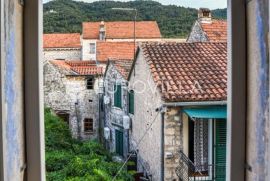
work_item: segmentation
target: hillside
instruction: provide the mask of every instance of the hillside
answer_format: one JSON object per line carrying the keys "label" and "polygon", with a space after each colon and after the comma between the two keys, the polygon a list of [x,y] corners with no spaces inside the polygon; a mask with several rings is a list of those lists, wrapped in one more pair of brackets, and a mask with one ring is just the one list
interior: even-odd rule
{"label": "hillside", "polygon": [[[132,12],[128,12],[112,10],[112,8],[120,7],[125,8],[137,8],[138,12],[138,20],[156,20],[160,26],[161,32],[164,37],[186,37],[197,17],[197,9],[187,8],[172,5],[166,6],[154,1],[145,1],[141,0],[126,2],[104,1],[99,1],[91,3],[77,2],[70,0],[55,0],[44,4],[44,33],[63,32],[81,32],[81,23],[85,21],[111,21],[122,20],[124,21],[133,20],[133,16]],[[226,9],[218,9],[213,11],[213,16],[218,19],[226,19]]]}

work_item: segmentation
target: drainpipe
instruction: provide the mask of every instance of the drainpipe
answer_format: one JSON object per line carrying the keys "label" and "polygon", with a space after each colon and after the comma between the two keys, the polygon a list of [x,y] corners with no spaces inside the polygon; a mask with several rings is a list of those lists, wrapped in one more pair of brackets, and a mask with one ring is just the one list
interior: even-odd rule
{"label": "drainpipe", "polygon": [[161,114],[161,179],[159,180],[164,181],[164,146],[165,148],[164,141],[165,143],[164,138],[164,124],[165,116],[165,112],[162,107]]}
{"label": "drainpipe", "polygon": [[166,107],[177,107],[192,106],[208,106],[221,105],[225,105],[223,106],[227,105],[227,101],[205,101],[203,102],[180,102],[164,103],[163,106]]}

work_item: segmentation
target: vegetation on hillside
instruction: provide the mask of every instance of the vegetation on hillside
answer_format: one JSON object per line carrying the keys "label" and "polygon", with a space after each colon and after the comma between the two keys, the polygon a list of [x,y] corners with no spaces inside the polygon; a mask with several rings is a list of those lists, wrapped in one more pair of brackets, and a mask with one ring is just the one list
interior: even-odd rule
{"label": "vegetation on hillside", "polygon": [[[53,115],[49,109],[45,109],[45,130],[46,138],[45,136],[46,146],[46,172],[47,170],[46,179],[48,181],[111,181],[118,171],[121,166],[121,164],[112,161],[112,157],[101,145],[97,143],[92,141],[82,142],[72,139],[68,125],[64,122],[60,120],[57,116]],[[116,180],[119,181],[131,181],[133,180],[130,174],[124,169],[119,175]]]}
{"label": "vegetation on hillside", "polygon": [[[88,3],[69,0],[54,0],[44,5],[44,33],[65,32],[81,32],[81,23],[88,21],[117,21],[122,20],[124,21],[133,20],[134,16],[134,12],[129,12],[113,10],[112,8],[136,8],[138,11],[138,20],[155,20],[158,22],[161,32],[164,37],[186,37],[190,31],[193,24],[197,17],[197,10],[192,8],[188,8],[172,5],[163,5],[155,1],[143,0],[139,0],[127,2],[105,1],[97,1],[92,3]],[[213,17],[220,19],[226,19],[226,9],[218,9],[213,11]]]}

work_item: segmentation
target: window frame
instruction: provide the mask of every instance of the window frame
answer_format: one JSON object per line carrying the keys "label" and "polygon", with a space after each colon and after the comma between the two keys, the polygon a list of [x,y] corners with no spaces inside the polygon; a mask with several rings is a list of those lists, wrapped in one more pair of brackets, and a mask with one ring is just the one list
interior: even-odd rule
{"label": "window frame", "polygon": [[[42,21],[43,6],[42,1],[32,0],[28,0],[24,8],[24,46],[28,47],[25,51],[25,64],[27,64],[25,71],[26,75],[24,76],[25,82],[25,113],[26,139],[27,169],[26,176],[28,181],[35,180],[45,181],[45,155],[43,106],[42,79],[42,67],[40,62],[42,62],[42,29],[43,19]],[[228,67],[229,71],[228,78],[228,123],[227,127],[228,133],[227,142],[228,140],[227,155],[227,180],[233,180],[244,181],[245,177],[245,145],[240,143],[245,143],[246,97],[246,11],[246,1],[242,0],[236,1],[228,0],[228,50],[229,54],[228,58],[229,62]],[[3,162],[0,161],[1,165],[0,170],[0,175],[3,179],[4,169]],[[3,1],[1,1],[1,22],[3,22]],[[1,157],[3,157],[4,147],[0,143]],[[3,142],[2,135],[0,140]],[[1,74],[1,79],[4,77]],[[0,129],[3,129],[2,124]]]}
{"label": "window frame", "polygon": [[96,43],[91,42],[90,44],[89,42],[89,53],[92,54],[96,54]]}
{"label": "window frame", "polygon": [[[115,108],[122,109],[123,105],[123,95],[122,97],[123,93],[123,89],[121,84],[119,83],[115,83],[114,86],[113,101],[113,105]],[[116,98],[117,94],[119,94],[118,97],[120,100],[117,100],[120,102],[118,106],[116,99],[118,98]],[[120,89],[117,88],[120,86]],[[120,91],[120,93],[117,92]]]}
{"label": "window frame", "polygon": [[[87,90],[93,90],[94,89],[95,79],[94,76],[91,76],[86,78],[86,88]],[[92,82],[92,85],[90,85],[88,83],[91,82],[89,80],[91,79]],[[90,86],[91,86],[91,87]],[[89,87],[90,87],[90,88]]]}
{"label": "window frame", "polygon": [[[94,120],[91,118],[84,118],[83,124],[84,122],[84,128],[83,126],[84,130],[84,133],[87,134],[93,134],[94,132]],[[90,124],[90,128],[91,127],[93,128],[89,130],[86,130],[86,124]],[[89,119],[89,123],[86,123],[86,121],[88,121]]]}

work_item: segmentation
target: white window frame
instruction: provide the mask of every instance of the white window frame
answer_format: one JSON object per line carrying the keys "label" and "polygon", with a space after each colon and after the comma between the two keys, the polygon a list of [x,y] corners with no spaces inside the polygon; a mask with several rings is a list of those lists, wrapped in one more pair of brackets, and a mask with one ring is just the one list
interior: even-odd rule
{"label": "white window frame", "polygon": [[89,53],[93,55],[94,54],[96,54],[96,43],[91,42],[90,44],[89,42]]}

